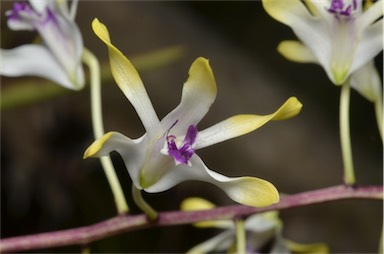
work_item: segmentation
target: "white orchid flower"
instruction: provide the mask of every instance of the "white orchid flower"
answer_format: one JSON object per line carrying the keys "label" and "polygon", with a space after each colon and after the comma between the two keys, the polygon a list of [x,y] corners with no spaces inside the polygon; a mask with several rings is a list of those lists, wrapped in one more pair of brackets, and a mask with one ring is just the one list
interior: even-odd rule
{"label": "white orchid flower", "polygon": [[286,25],[290,26],[300,41],[282,41],[278,47],[278,51],[284,56],[290,60],[299,62],[320,64],[324,69],[332,82],[337,85],[343,84],[347,78],[351,77],[351,86],[373,103],[381,96],[381,85],[380,78],[374,67],[372,59],[383,50],[383,1],[380,0],[370,5],[368,0],[366,6],[363,10],[363,0],[283,0],[261,0],[264,8],[270,16]]}
{"label": "white orchid flower", "polygon": [[[277,211],[271,211],[252,215],[247,218],[244,223],[246,246],[247,253],[277,253],[281,254],[290,253],[328,253],[328,246],[322,243],[306,244],[301,244],[285,239],[282,234],[283,224],[280,219]],[[223,232],[195,246],[187,252],[188,254],[217,253],[233,253],[236,249],[236,229],[233,221],[225,220],[219,220],[217,221],[207,221],[195,223],[194,226],[201,228],[217,228],[224,229]],[[185,211],[208,210],[216,206],[205,199],[195,197],[184,200],[181,205],[181,210]]]}
{"label": "white orchid flower", "polygon": [[298,114],[302,106],[296,98],[291,98],[273,114],[263,116],[253,115],[237,115],[202,131],[198,131],[197,125],[208,111],[216,96],[216,86],[214,76],[207,60],[199,57],[192,65],[189,71],[189,77],[184,85],[180,104],[160,121],[152,105],[139,75],[128,59],[111,43],[108,30],[102,23],[95,19],[92,24],[94,32],[108,47],[112,74],[117,84],[136,110],[146,130],[146,134],[137,139],[131,139],[117,132],[110,132],[94,142],[85,152],[84,157],[98,157],[107,155],[112,151],[117,151],[122,157],[134,185],[137,189],[152,193],[165,191],[186,180],[197,180],[212,183],[225,191],[230,198],[242,204],[253,206],[266,206],[279,201],[279,196],[275,187],[267,181],[252,177],[241,177],[229,178],[208,169],[196,152],[199,149],[251,132],[271,120],[280,120],[289,118]]}
{"label": "white orchid flower", "polygon": [[37,31],[42,41],[42,44],[33,44],[23,45],[10,50],[1,49],[0,54],[1,58],[0,71],[0,75],[13,77],[24,76],[36,76],[45,78],[55,82],[67,88],[77,90],[81,89],[85,84],[83,69],[81,62],[81,58],[83,50],[83,42],[81,34],[74,20],[78,1],[73,1],[70,10],[66,0],[31,0],[28,2],[15,2],[12,10],[7,11],[8,21],[9,28],[13,30],[24,30]]}

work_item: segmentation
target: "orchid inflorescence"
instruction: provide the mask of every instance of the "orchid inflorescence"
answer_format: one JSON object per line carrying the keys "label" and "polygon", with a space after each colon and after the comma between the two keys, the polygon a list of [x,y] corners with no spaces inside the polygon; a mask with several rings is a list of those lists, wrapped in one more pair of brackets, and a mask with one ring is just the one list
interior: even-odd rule
{"label": "orchid inflorescence", "polygon": [[[128,213],[129,209],[109,155],[113,150],[120,154],[132,182],[132,193],[134,202],[147,216],[148,220],[155,224],[159,218],[158,213],[143,199],[142,192],[153,193],[164,192],[185,181],[194,180],[213,184],[225,192],[230,199],[244,206],[262,208],[277,204],[280,200],[279,190],[270,182],[254,176],[227,177],[208,168],[198,154],[200,149],[252,132],[271,121],[286,120],[299,114],[303,105],[296,97],[290,97],[274,112],[266,115],[246,114],[235,115],[205,129],[199,128],[199,123],[208,112],[217,95],[216,81],[208,59],[199,56],[190,66],[188,79],[183,85],[179,105],[160,120],[137,70],[128,58],[113,44],[107,27],[96,18],[92,21],[92,28],[97,37],[105,44],[108,50],[110,69],[115,82],[136,111],[145,129],[141,137],[132,139],[119,132],[111,131],[104,133],[102,119],[99,64],[96,57],[84,46],[81,33],[75,21],[78,1],[74,0],[70,4],[64,0],[31,0],[14,3],[12,9],[6,12],[8,27],[12,30],[36,31],[38,35],[37,42],[10,49],[0,49],[0,74],[8,77],[33,76],[45,78],[71,90],[82,90],[85,84],[83,64],[89,67],[91,90],[93,123],[95,140],[84,152],[83,158],[96,157],[100,158],[114,196],[117,212],[121,215]],[[319,64],[333,84],[341,86],[340,109],[340,131],[342,152],[344,164],[344,184],[354,187],[355,181],[349,130],[349,91],[351,86],[374,104],[379,128],[382,134],[382,84],[373,59],[383,50],[383,15],[382,0],[376,2],[359,0],[262,0],[263,7],[270,16],[291,28],[300,41],[282,41],[276,50],[291,61]],[[301,244],[285,239],[283,231],[283,223],[277,211],[267,211],[244,218],[233,215],[232,220],[200,221],[193,225],[200,228],[213,227],[224,229],[222,233],[190,249],[189,253],[205,253],[215,251],[261,253],[327,253],[330,249],[323,243]],[[215,209],[215,205],[201,198],[194,197],[183,201],[179,209],[186,212]]]}

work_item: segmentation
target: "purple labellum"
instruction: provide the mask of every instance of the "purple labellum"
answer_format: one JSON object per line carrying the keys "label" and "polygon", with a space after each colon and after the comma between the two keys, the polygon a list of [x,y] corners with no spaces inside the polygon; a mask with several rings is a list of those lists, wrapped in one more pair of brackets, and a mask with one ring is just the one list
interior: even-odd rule
{"label": "purple labellum", "polygon": [[168,150],[168,155],[174,158],[176,164],[188,164],[189,166],[189,160],[195,152],[195,150],[193,147],[195,143],[198,131],[197,130],[196,126],[192,125],[189,126],[187,133],[180,147],[177,147],[176,141],[175,143],[176,137],[173,135],[168,135],[168,134],[170,130],[177,122],[177,120],[171,127],[168,131],[167,134],[166,138]]}
{"label": "purple labellum", "polygon": [[348,16],[348,17],[351,16],[352,12],[356,10],[357,8],[357,4],[356,0],[352,0],[352,4],[345,6],[344,0],[332,0],[330,8],[329,7],[328,11],[334,14]]}
{"label": "purple labellum", "polygon": [[15,2],[13,6],[13,8],[10,12],[9,16],[7,17],[10,19],[20,19],[20,12],[24,12],[29,14],[33,13],[33,11],[27,2]]}

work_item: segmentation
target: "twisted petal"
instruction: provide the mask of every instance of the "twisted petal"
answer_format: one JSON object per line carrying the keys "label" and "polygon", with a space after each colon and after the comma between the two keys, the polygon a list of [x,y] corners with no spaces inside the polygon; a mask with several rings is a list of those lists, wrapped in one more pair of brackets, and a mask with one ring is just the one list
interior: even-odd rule
{"label": "twisted petal", "polygon": [[211,183],[222,189],[231,199],[241,204],[257,207],[267,206],[279,201],[279,194],[275,187],[267,181],[258,178],[250,177],[242,177],[230,178],[219,174],[208,169],[200,158],[196,154],[190,159],[192,166],[190,167],[183,164],[168,169],[164,174],[157,182],[145,189],[148,192],[154,193],[167,190],[184,181],[191,180],[197,180]]}
{"label": "twisted petal", "polygon": [[98,37],[107,45],[108,49],[112,74],[116,82],[129,101],[130,101],[137,112],[147,132],[151,132],[155,126],[159,124],[159,120],[154,109],[139,75],[135,68],[131,63],[111,42],[108,30],[104,24],[100,23],[98,19],[93,19],[92,26],[93,30]]}
{"label": "twisted petal", "polygon": [[316,57],[309,48],[308,49],[305,45],[298,41],[282,41],[278,46],[277,51],[281,54],[286,58],[291,61],[303,63],[318,63],[318,61]]}
{"label": "twisted petal", "polygon": [[258,128],[262,126],[268,122],[272,120],[282,120],[287,119],[296,115],[301,111],[302,105],[295,97],[291,97],[275,112],[271,114],[262,116],[260,115],[240,115],[234,116],[223,121],[204,130],[199,132],[196,143],[196,149],[203,148],[226,140],[246,134],[253,131]]}
{"label": "twisted petal", "polygon": [[217,93],[216,83],[211,69],[208,60],[201,57],[198,57],[192,64],[189,70],[189,78],[185,83],[183,89],[181,101],[179,105],[162,120],[162,124],[165,129],[169,128],[177,119],[178,121],[173,130],[176,135],[184,134],[190,125],[197,125],[207,112],[214,101]]}
{"label": "twisted petal", "polygon": [[366,64],[362,67],[353,73],[352,74],[350,80],[351,86],[367,99],[373,102],[377,101],[382,96],[381,87],[382,85],[379,74],[374,65],[374,61],[372,60]]}
{"label": "twisted petal", "polygon": [[93,142],[87,149],[84,154],[83,158],[96,157],[100,157],[108,155],[111,151],[117,151],[122,157],[133,182],[137,187],[141,189],[139,181],[139,170],[143,163],[146,153],[143,140],[145,139],[145,135],[138,139],[133,140],[117,132],[108,132],[102,137]]}
{"label": "twisted petal", "polygon": [[0,69],[0,74],[6,76],[14,77],[23,76],[37,76],[51,80],[67,88],[73,89],[78,87],[74,87],[72,82],[65,71],[47,48],[39,45],[25,45],[9,50],[0,49],[0,56],[1,60]]}

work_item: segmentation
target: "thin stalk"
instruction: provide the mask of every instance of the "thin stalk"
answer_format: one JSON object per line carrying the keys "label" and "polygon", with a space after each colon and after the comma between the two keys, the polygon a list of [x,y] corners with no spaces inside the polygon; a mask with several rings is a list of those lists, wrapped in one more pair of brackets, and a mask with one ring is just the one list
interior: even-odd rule
{"label": "thin stalk", "polygon": [[[89,67],[90,72],[91,94],[91,101],[92,119],[94,135],[96,139],[101,137],[104,135],[104,131],[102,113],[101,91],[100,76],[100,66],[98,61],[96,57],[88,50],[84,47],[82,58],[83,62]],[[110,186],[113,194],[118,213],[123,214],[128,212],[129,208],[125,199],[120,183],[118,179],[113,165],[111,160],[109,156],[104,156],[100,158],[100,160],[103,168]]]}
{"label": "thin stalk", "polygon": [[138,206],[148,217],[152,222],[158,218],[158,214],[156,210],[155,210],[143,199],[141,191],[132,183],[132,192],[133,198],[135,202]]}
{"label": "thin stalk", "polygon": [[380,97],[374,102],[376,118],[379,131],[382,141],[383,139],[383,109],[382,98]]}
{"label": "thin stalk", "polygon": [[350,130],[349,108],[350,106],[350,85],[348,81],[347,81],[342,85],[341,90],[339,112],[340,113],[339,117],[340,137],[342,154],[344,169],[344,183],[347,185],[353,185],[356,183],[354,171],[352,151],[351,143]]}
{"label": "thin stalk", "polygon": [[237,253],[240,254],[246,254],[246,238],[245,231],[244,220],[242,219],[235,219],[236,237],[236,241]]}

